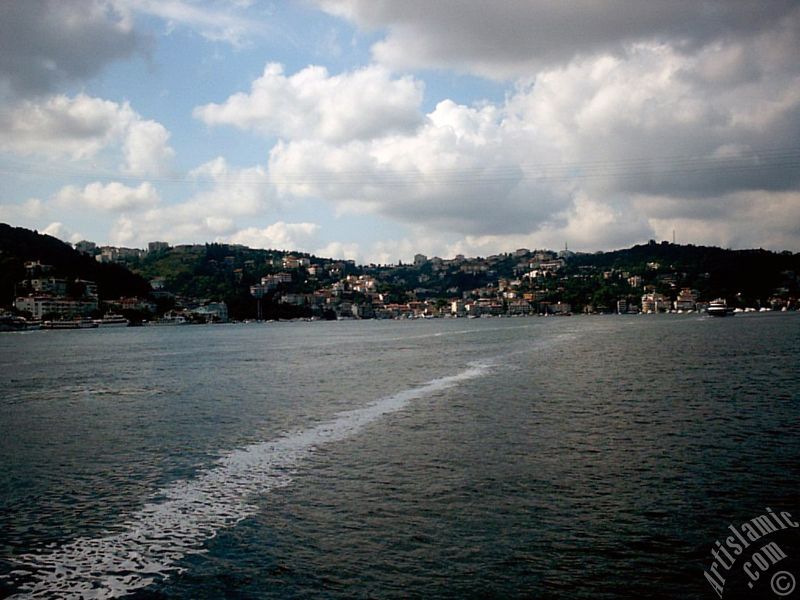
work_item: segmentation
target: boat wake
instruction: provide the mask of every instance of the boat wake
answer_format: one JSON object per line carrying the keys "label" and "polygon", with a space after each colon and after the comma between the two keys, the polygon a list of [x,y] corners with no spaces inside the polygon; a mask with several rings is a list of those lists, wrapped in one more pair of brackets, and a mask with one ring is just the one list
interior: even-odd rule
{"label": "boat wake", "polygon": [[334,419],[311,428],[232,451],[193,479],[177,482],[159,491],[158,498],[131,515],[120,525],[119,531],[103,537],[79,538],[54,549],[13,557],[17,568],[8,575],[11,584],[20,592],[12,598],[114,598],[124,596],[181,571],[179,561],[187,555],[202,553],[206,541],[214,537],[219,530],[232,527],[258,511],[253,498],[290,484],[293,470],[319,446],[349,438],[385,415],[401,410],[411,402],[484,375],[492,366],[488,364],[474,364],[458,374],[433,380],[427,383],[375,401],[363,407],[339,413]]}

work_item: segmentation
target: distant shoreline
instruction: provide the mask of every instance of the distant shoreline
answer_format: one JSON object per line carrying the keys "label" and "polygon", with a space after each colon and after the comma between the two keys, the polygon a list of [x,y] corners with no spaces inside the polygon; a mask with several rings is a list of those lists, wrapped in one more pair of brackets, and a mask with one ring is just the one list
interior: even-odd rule
{"label": "distant shoreline", "polygon": [[[571,317],[583,318],[596,317],[705,317],[711,320],[722,320],[703,311],[681,312],[671,311],[656,313],[583,313],[558,315],[550,314],[520,315],[484,315],[480,317],[463,317],[447,316],[400,318],[375,318],[369,319],[347,318],[332,319],[310,318],[267,320],[258,321],[254,320],[219,322],[170,324],[158,323],[145,323],[120,327],[102,326],[90,328],[68,327],[57,327],[47,328],[38,326],[14,329],[0,329],[0,333],[32,333],[38,331],[73,331],[123,329],[177,328],[206,326],[221,326],[262,325],[312,323],[353,322],[407,322],[430,321],[476,321],[544,318],[549,319]],[[800,314],[799,310],[744,310],[734,313],[737,317],[748,317],[774,315],[793,315]]]}

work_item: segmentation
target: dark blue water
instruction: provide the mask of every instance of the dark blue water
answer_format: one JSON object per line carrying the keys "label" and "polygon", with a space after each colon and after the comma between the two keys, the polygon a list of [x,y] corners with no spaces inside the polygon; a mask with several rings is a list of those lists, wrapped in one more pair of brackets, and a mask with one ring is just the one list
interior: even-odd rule
{"label": "dark blue water", "polygon": [[[25,597],[242,598],[565,598],[718,597],[706,579],[715,542],[729,536],[728,525],[745,523],[770,508],[800,517],[800,379],[800,314],[769,314],[720,319],[684,316],[316,323],[40,332],[0,335],[0,595]],[[771,534],[788,555],[756,582],[742,575],[743,557],[727,573],[724,596],[771,597],[770,576],[782,568],[800,576],[797,528]]]}

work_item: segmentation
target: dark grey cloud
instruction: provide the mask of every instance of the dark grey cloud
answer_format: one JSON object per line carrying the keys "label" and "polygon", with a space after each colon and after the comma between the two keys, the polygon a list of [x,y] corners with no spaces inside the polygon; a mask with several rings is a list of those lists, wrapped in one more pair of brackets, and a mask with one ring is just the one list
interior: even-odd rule
{"label": "dark grey cloud", "polygon": [[754,35],[781,27],[796,27],[799,6],[796,0],[772,0],[765,2],[746,0],[578,0],[567,2],[553,2],[549,0],[505,0],[501,2],[465,2],[461,0],[403,0],[317,0],[324,9],[352,20],[362,27],[387,30],[386,38],[372,48],[377,60],[399,67],[453,67],[497,78],[533,75],[536,69],[565,63],[574,58],[604,52],[617,53],[638,42],[664,42],[690,51],[718,40]]}
{"label": "dark grey cloud", "polygon": [[6,95],[21,97],[51,92],[62,84],[84,80],[96,74],[111,61],[128,57],[143,49],[146,41],[134,31],[130,17],[112,3],[101,0],[4,0],[0,5],[0,92]]}

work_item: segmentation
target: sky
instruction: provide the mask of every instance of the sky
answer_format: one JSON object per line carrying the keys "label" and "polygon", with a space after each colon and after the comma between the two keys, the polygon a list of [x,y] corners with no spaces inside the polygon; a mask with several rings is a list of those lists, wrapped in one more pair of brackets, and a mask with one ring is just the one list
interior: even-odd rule
{"label": "sky", "polygon": [[796,0],[503,0],[282,0],[7,0],[0,3],[0,222],[35,229],[63,239],[142,248],[155,239],[173,244],[224,242],[385,264],[409,260],[417,252],[432,256],[484,256],[525,247],[592,251],[627,247],[653,239],[729,247],[800,251],[800,3]]}

